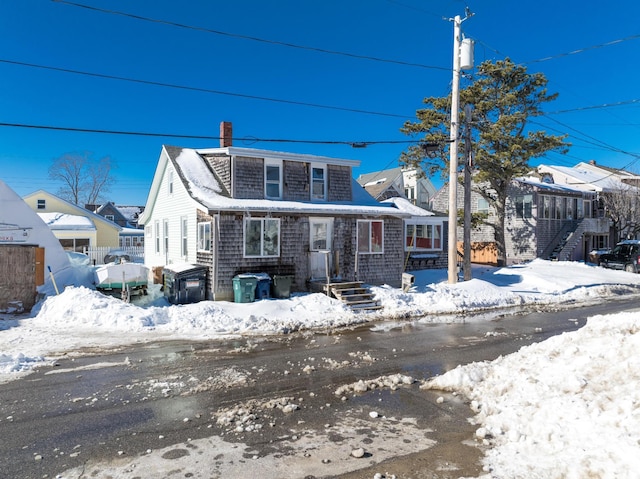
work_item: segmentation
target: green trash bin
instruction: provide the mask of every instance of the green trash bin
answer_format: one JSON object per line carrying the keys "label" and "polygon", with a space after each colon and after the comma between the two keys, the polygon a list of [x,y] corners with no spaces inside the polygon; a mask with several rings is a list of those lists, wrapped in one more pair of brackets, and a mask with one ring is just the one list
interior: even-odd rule
{"label": "green trash bin", "polygon": [[244,274],[234,276],[233,280],[234,302],[239,303],[249,303],[255,301],[255,292],[258,279],[254,275]]}
{"label": "green trash bin", "polygon": [[294,277],[291,275],[273,275],[272,281],[273,297],[282,299],[290,297],[290,293],[291,287]]}

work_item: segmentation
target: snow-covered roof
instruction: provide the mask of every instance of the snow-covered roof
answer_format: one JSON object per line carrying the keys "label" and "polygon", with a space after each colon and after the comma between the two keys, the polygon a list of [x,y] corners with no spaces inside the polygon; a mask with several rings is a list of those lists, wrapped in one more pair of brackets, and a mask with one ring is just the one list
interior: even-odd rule
{"label": "snow-covered roof", "polygon": [[602,170],[598,171],[592,169],[580,168],[576,166],[572,167],[540,165],[538,168],[540,172],[547,172],[553,174],[555,183],[575,187],[582,190],[587,189],[593,191],[605,191],[618,190],[625,187],[625,184],[620,181],[614,174],[606,172]]}
{"label": "snow-covered roof", "polygon": [[[47,267],[51,268],[52,274],[59,278],[65,278],[66,282],[69,277],[65,275],[70,271],[71,267],[69,260],[59,241],[32,208],[6,184],[0,179],[0,224],[5,225],[5,233],[0,235],[0,243],[23,242],[9,239],[6,228],[14,226],[28,235],[23,241],[32,244],[36,244],[45,249],[45,262]],[[38,291],[49,291],[53,289],[50,276],[46,276],[45,285],[38,287]]]}
{"label": "snow-covered roof", "polygon": [[96,229],[94,224],[88,217],[84,216],[74,215],[56,212],[51,212],[47,213],[38,213],[38,216],[53,230],[72,230],[95,231]]}
{"label": "snow-covered roof", "polygon": [[524,184],[532,185],[540,189],[557,192],[571,193],[578,194],[582,194],[584,190],[565,184],[549,183],[542,181],[536,177],[522,177],[515,180]]}
{"label": "snow-covered roof", "polygon": [[139,214],[143,211],[144,207],[140,206],[130,206],[114,205],[126,219],[130,221],[136,221]]}
{"label": "snow-covered roof", "polygon": [[199,150],[184,148],[172,160],[179,169],[193,198],[209,210],[242,211],[298,212],[312,214],[333,213],[352,214],[407,216],[391,204],[380,204],[359,185],[356,181],[352,179],[353,200],[348,202],[307,202],[282,200],[248,199],[231,198],[223,194],[223,189],[204,161]]}
{"label": "snow-covered roof", "polygon": [[424,209],[415,205],[408,200],[404,198],[398,197],[395,197],[384,200],[382,203],[390,203],[395,205],[399,210],[409,214],[412,216],[435,216],[435,213]]}

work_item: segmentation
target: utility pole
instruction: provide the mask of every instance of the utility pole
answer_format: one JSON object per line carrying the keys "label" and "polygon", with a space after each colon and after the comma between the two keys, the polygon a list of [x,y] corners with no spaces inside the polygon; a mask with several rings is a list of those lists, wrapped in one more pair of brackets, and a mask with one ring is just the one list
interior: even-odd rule
{"label": "utility pole", "polygon": [[459,119],[459,89],[461,65],[461,49],[462,41],[461,26],[462,22],[474,15],[467,9],[463,20],[459,15],[451,19],[454,23],[453,68],[451,115],[450,140],[450,167],[449,182],[448,249],[448,282],[454,285],[457,281],[457,197],[458,141]]}

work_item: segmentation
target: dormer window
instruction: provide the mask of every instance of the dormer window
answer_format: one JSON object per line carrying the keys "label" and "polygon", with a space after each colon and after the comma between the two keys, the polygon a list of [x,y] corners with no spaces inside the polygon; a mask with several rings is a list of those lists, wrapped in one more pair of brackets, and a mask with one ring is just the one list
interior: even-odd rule
{"label": "dormer window", "polygon": [[312,164],[311,167],[311,176],[310,180],[311,186],[311,200],[319,200],[323,201],[326,200],[326,183],[326,165]]}
{"label": "dormer window", "polygon": [[269,199],[282,199],[282,165],[281,161],[267,160],[265,162],[265,197]]}

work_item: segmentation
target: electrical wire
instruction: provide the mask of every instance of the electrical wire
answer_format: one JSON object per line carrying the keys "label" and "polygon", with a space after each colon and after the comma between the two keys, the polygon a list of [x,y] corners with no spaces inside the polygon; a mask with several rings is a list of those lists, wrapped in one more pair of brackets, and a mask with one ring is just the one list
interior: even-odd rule
{"label": "electrical wire", "polygon": [[620,106],[640,104],[640,99],[633,99],[631,100],[621,101],[613,103],[607,103],[599,105],[588,106],[584,107],[579,107],[572,109],[559,110],[552,112],[545,112],[546,115],[560,114],[599,109],[603,109]]}
{"label": "electrical wire", "polygon": [[451,71],[451,68],[423,64],[389,59],[320,48],[267,39],[258,37],[227,32],[207,28],[188,25],[171,21],[156,19],[115,10],[101,8],[87,5],[66,0],[52,0],[53,2],[86,9],[102,13],[121,16],[152,23],[162,24],[174,27],[219,35],[286,47],[354,58],[366,60],[400,65],[428,69],[433,69],[447,71]]}
{"label": "electrical wire", "polygon": [[582,48],[569,52],[562,53],[538,59],[525,62],[523,63],[526,64],[539,63],[555,59],[574,55],[586,52],[591,50],[603,48],[614,45],[622,43],[628,41],[640,39],[640,34],[635,34],[619,39],[610,41],[605,43],[599,44],[594,45]]}
{"label": "electrical wire", "polygon": [[[0,127],[8,127],[73,132],[104,134],[136,136],[145,137],[159,137],[189,139],[220,140],[220,136],[193,135],[147,132],[83,128],[48,125],[41,125],[18,123],[0,122]],[[273,143],[295,143],[314,144],[337,145],[346,145],[356,147],[365,147],[370,145],[389,144],[402,144],[419,143],[420,140],[384,140],[362,141],[315,140],[290,139],[282,138],[278,139],[274,138],[241,137],[243,138],[232,138],[232,140],[254,143],[268,142]]]}
{"label": "electrical wire", "polygon": [[411,117],[411,116],[342,107],[318,104],[314,103],[258,96],[211,89],[166,83],[156,81],[139,79],[84,71],[58,67],[49,66],[6,59],[0,59],[0,63],[10,64],[59,72],[68,73],[93,77],[149,85],[192,91],[229,96],[294,105],[364,114],[400,118],[406,119]]}

